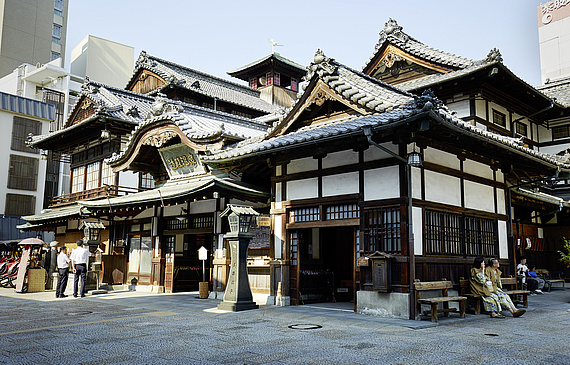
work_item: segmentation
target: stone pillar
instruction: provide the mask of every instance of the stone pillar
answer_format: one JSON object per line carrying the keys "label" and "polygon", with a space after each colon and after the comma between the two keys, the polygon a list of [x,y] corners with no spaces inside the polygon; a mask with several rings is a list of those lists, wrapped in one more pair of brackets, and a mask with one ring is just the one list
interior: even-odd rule
{"label": "stone pillar", "polygon": [[218,309],[233,311],[239,311],[253,309],[258,309],[259,307],[253,300],[247,272],[247,253],[249,244],[253,235],[248,233],[237,233],[233,232],[225,235],[229,245],[231,258],[230,271],[226,288],[223,302],[218,305]]}

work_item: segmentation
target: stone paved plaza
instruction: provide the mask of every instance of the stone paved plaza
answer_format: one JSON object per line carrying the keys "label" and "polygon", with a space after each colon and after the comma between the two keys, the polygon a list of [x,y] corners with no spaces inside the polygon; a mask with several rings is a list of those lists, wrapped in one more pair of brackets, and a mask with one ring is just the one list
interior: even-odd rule
{"label": "stone paved plaza", "polygon": [[350,303],[321,304],[285,307],[268,307],[235,313],[216,310],[219,301],[212,299],[198,299],[197,293],[153,294],[124,291],[77,298],[54,299],[54,291],[19,294],[3,287],[0,291],[0,364],[388,364],[489,364],[570,364],[570,290],[554,290],[550,293],[530,297],[528,312],[520,318],[513,318],[508,312],[505,319],[492,319],[487,315],[467,314],[465,320],[453,314],[433,325],[429,320],[415,321],[391,319],[355,314]]}

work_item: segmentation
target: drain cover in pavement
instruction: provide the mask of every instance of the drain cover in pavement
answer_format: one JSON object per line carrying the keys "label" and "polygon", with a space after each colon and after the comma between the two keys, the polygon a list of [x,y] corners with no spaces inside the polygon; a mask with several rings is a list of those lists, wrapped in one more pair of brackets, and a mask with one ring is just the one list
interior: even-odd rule
{"label": "drain cover in pavement", "polygon": [[499,334],[487,333],[484,335],[489,336],[499,336]]}
{"label": "drain cover in pavement", "polygon": [[287,326],[291,329],[303,330],[316,329],[322,328],[322,326],[321,325],[311,324],[296,324],[292,325]]}
{"label": "drain cover in pavement", "polygon": [[71,312],[67,314],[71,316],[84,315],[90,314],[93,312],[89,311],[80,311],[78,312]]}

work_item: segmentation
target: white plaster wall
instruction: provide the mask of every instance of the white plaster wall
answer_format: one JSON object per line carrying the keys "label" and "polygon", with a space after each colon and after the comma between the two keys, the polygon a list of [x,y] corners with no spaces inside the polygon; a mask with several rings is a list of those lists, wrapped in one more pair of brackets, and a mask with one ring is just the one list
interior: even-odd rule
{"label": "white plaster wall", "polygon": [[456,155],[451,154],[443,151],[428,147],[428,148],[424,149],[424,161],[444,166],[458,170],[460,169],[460,162]]}
{"label": "white plaster wall", "polygon": [[290,181],[286,182],[287,200],[294,200],[301,199],[314,198],[318,197],[318,178],[310,178],[308,179]]}
{"label": "white plaster wall", "polygon": [[318,169],[318,160],[311,157],[300,159],[291,161],[287,166],[287,173],[289,174],[307,171],[312,171]]}
{"label": "white plaster wall", "polygon": [[499,257],[502,258],[508,258],[508,250],[507,229],[507,222],[505,221],[500,221],[502,220],[498,221],[498,227],[499,249]]}
{"label": "white plaster wall", "polygon": [[190,214],[194,214],[207,213],[214,212],[216,209],[216,200],[214,199],[210,199],[206,200],[202,200],[190,203]]}
{"label": "white plaster wall", "polygon": [[421,199],[421,186],[422,188],[421,179],[421,170],[420,168],[412,167],[412,197],[417,199]]}
{"label": "white plaster wall", "polygon": [[500,214],[507,214],[506,201],[506,193],[504,189],[497,189],[497,213]]}
{"label": "white plaster wall", "polygon": [[504,175],[503,173],[499,168],[496,172],[496,181],[504,183]]}
{"label": "white plaster wall", "polygon": [[[370,146],[367,150],[364,151],[364,162],[385,159],[393,157],[393,156],[382,150],[374,146]],[[382,143],[381,146],[397,154],[398,154],[398,145],[391,143]]]}
{"label": "white plaster wall", "polygon": [[275,202],[281,202],[282,200],[282,184],[284,183],[276,183],[275,186],[275,196],[274,198]]}
{"label": "white plaster wall", "polygon": [[358,162],[358,153],[351,150],[343,151],[328,154],[325,158],[322,159],[322,167],[327,168],[341,166],[357,164]]}
{"label": "white plaster wall", "polygon": [[322,180],[322,195],[326,197],[327,196],[332,196],[359,193],[359,172],[353,172],[351,173],[340,174],[328,176],[324,176]]}
{"label": "white plaster wall", "polygon": [[469,100],[463,100],[459,101],[450,103],[447,104],[449,109],[455,111],[458,118],[466,117],[470,116],[470,104]]}
{"label": "white plaster wall", "polygon": [[275,216],[274,217],[274,241],[275,259],[282,259],[282,255],[283,245],[285,241],[284,233],[282,231],[282,222],[283,216],[281,215],[277,215]]}
{"label": "white plaster wall", "polygon": [[124,172],[120,172],[119,174],[118,181],[119,181],[118,185],[123,187],[127,187],[138,188],[139,178],[137,173],[130,171],[126,171]]}
{"label": "white plaster wall", "polygon": [[486,112],[486,105],[485,101],[478,99],[476,99],[475,102],[475,114],[476,116],[485,120],[487,119]]}
{"label": "white plaster wall", "polygon": [[276,167],[276,176],[281,176],[282,174],[282,167],[283,166],[279,165],[277,166]]}
{"label": "white plaster wall", "polygon": [[469,181],[464,181],[465,201],[465,208],[471,208],[481,210],[489,212],[494,212],[494,191],[492,187],[485,185]]}
{"label": "white plaster wall", "polygon": [[399,166],[391,166],[382,168],[367,170],[364,173],[364,201],[393,198],[396,198],[400,196],[399,181]]}
{"label": "white plaster wall", "polygon": [[493,171],[488,165],[477,162],[472,160],[466,159],[463,164],[464,172],[474,175],[482,177],[493,180]]}
{"label": "white plaster wall", "polygon": [[413,226],[414,242],[414,255],[422,255],[423,253],[423,213],[423,209],[418,207],[412,207]]}
{"label": "white plaster wall", "polygon": [[446,204],[457,206],[461,206],[461,200],[460,179],[458,178],[426,170],[425,173],[425,197],[427,201],[431,201]]}

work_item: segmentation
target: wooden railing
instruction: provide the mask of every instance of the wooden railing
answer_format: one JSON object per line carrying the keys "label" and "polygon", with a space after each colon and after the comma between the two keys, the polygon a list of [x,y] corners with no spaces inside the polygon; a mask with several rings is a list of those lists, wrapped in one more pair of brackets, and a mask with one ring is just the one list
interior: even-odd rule
{"label": "wooden railing", "polygon": [[59,207],[72,204],[77,201],[84,200],[94,200],[109,196],[110,197],[122,196],[142,191],[147,189],[141,189],[130,187],[124,187],[113,185],[105,185],[105,186],[74,193],[66,194],[54,197],[51,198],[50,207]]}

